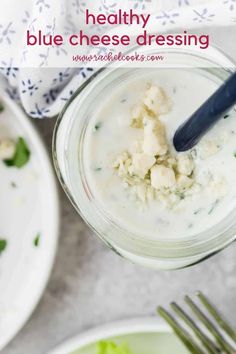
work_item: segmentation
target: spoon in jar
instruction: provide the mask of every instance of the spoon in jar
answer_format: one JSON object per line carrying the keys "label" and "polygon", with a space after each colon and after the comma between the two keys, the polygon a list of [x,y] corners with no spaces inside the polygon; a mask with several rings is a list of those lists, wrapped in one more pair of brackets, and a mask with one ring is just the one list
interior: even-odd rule
{"label": "spoon in jar", "polygon": [[175,133],[173,140],[173,143],[177,151],[186,151],[190,149],[199,142],[203,135],[215,125],[219,119],[223,117],[232,107],[236,102],[236,73],[234,73],[204,104],[187,120],[179,127]]}

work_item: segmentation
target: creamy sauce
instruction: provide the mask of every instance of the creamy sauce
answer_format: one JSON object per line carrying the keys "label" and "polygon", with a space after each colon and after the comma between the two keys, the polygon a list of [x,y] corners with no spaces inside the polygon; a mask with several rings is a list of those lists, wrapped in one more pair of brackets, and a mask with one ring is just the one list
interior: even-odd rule
{"label": "creamy sauce", "polygon": [[[113,220],[126,230],[140,236],[155,239],[159,238],[184,237],[194,235],[214,226],[230,213],[236,204],[236,185],[235,181],[236,171],[236,116],[235,111],[231,112],[212,129],[191,152],[194,160],[196,177],[200,191],[189,198],[182,199],[175,208],[165,208],[156,200],[143,204],[137,201],[114,172],[112,165],[115,158],[123,151],[131,148],[134,141],[140,139],[141,130],[130,127],[130,112],[132,107],[143,98],[147,81],[163,88],[172,102],[172,108],[170,112],[159,117],[165,126],[168,140],[173,153],[172,138],[177,128],[185,120],[217,89],[218,85],[207,77],[195,72],[182,69],[165,69],[155,71],[155,73],[120,84],[109,97],[105,97],[95,115],[91,118],[85,139],[86,163],[86,172],[90,188],[98,203]],[[217,145],[217,151],[212,154],[207,154],[212,144]],[[214,188],[204,188],[212,183],[214,178]]]}

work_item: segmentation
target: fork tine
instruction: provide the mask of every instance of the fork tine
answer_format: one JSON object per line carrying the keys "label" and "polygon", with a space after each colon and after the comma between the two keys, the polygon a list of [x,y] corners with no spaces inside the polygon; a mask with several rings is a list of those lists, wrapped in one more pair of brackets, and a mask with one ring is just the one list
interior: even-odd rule
{"label": "fork tine", "polygon": [[212,305],[212,304],[203,293],[199,291],[198,293],[197,291],[197,295],[201,302],[223,330],[227,333],[230,338],[236,343],[236,332],[224,318],[222,318],[222,317],[216,309],[214,305]]}
{"label": "fork tine", "polygon": [[233,352],[234,350],[231,346],[221,334],[219,331],[212,322],[200,309],[191,299],[189,296],[185,296],[185,300],[193,312],[206,327],[209,331],[214,337],[217,341],[221,349],[225,351],[225,352],[229,354]]}
{"label": "fork tine", "polygon": [[192,338],[188,332],[168,313],[164,308],[160,307],[157,308],[158,312],[166,321],[172,328],[175,333],[188,349],[192,354],[206,354]]}
{"label": "fork tine", "polygon": [[210,354],[219,354],[219,349],[215,344],[215,343],[208,338],[196,324],[188,314],[178,305],[174,302],[170,304],[172,308],[176,313],[176,314],[180,316],[185,323],[190,327],[198,338],[206,348]]}

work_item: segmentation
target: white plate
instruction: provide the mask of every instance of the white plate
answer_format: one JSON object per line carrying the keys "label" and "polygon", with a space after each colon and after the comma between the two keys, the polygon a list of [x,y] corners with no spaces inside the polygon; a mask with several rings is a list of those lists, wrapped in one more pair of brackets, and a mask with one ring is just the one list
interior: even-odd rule
{"label": "white plate", "polygon": [[102,340],[110,339],[118,343],[127,343],[130,349],[131,353],[136,354],[188,354],[188,353],[176,336],[172,332],[168,325],[158,318],[138,318],[140,319],[135,319],[112,323],[90,330],[75,337],[69,340],[47,354],[96,354],[96,343]]}
{"label": "white plate", "polygon": [[[4,86],[1,82],[0,93],[0,98],[6,108],[0,115],[0,136],[13,137],[23,136],[31,149],[31,158],[29,163],[22,169],[11,168],[7,167],[0,160],[0,239],[4,238],[8,242],[6,250],[0,254],[0,307],[1,311],[0,322],[0,350],[17,334],[33,311],[43,292],[51,271],[57,246],[59,219],[59,206],[57,192],[52,168],[42,142],[29,120],[19,107],[7,97],[4,91]],[[35,248],[34,239],[39,232],[41,236],[39,246]],[[11,184],[16,183],[16,188]]]}

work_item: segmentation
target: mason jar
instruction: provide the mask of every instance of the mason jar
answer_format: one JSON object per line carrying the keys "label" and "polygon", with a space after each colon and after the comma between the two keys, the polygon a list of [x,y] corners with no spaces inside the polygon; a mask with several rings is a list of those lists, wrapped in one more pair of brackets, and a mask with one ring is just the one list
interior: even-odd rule
{"label": "mason jar", "polygon": [[[145,75],[145,71],[161,70],[161,68],[138,67],[134,68],[123,65],[115,66],[108,66],[100,69],[80,87],[66,105],[57,120],[54,133],[53,144],[53,156],[57,174],[62,185],[72,204],[85,221],[98,236],[114,251],[121,256],[137,264],[157,269],[177,269],[195,264],[217,253],[235,240],[236,228],[236,209],[213,227],[193,236],[184,235],[172,238],[167,235],[161,238],[148,238],[146,234],[138,235],[121,225],[118,218],[111,216],[107,207],[102,206],[92,189],[86,172],[86,147],[85,140],[91,118],[104,97],[110,97],[118,85],[141,75]],[[224,82],[234,69],[235,65],[226,55],[216,48],[212,47],[207,53],[190,49],[182,50],[176,48],[161,50],[159,54],[164,54],[168,60],[161,66],[170,67],[179,67],[205,76],[219,85]],[[150,48],[145,50],[149,53],[158,54],[157,50]],[[136,48],[132,51],[140,50]]]}

